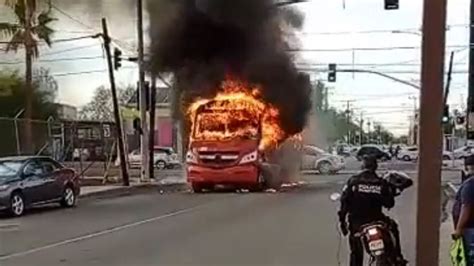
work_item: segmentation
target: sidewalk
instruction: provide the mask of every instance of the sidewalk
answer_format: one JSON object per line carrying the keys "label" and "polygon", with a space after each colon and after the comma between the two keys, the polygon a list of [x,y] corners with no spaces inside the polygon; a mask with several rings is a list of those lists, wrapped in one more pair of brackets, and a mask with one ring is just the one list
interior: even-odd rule
{"label": "sidewalk", "polygon": [[[148,182],[142,182],[136,178],[132,178],[130,182],[130,186],[124,186],[120,183],[100,185],[87,185],[81,186],[80,198],[96,197],[105,196],[113,196],[132,193],[149,189],[156,189],[161,191],[159,192],[167,191],[165,192],[172,191],[182,190],[186,189],[186,179],[182,176],[169,176],[164,178],[156,180],[153,179]],[[101,178],[95,177],[89,177],[85,179],[103,180]]]}

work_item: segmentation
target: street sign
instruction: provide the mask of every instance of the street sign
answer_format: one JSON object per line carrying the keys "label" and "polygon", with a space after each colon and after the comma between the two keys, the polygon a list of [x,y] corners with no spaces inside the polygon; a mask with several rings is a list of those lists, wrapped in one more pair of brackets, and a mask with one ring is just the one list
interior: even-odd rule
{"label": "street sign", "polygon": [[104,125],[103,126],[103,134],[104,138],[110,138],[111,136],[111,130],[110,125],[106,124]]}

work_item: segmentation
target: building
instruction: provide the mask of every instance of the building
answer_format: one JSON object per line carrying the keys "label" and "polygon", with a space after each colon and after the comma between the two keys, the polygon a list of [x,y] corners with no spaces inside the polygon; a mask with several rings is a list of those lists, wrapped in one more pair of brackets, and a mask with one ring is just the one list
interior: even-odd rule
{"label": "building", "polygon": [[[172,93],[171,88],[163,86],[157,88],[155,115],[155,129],[154,140],[155,146],[173,147],[177,151],[179,155],[182,155],[182,147],[181,134],[178,123],[172,119],[171,98]],[[139,141],[140,137],[135,131],[133,127],[133,120],[140,117],[140,113],[137,109],[137,97],[135,97],[127,104],[127,115],[123,115],[124,123],[124,133],[127,137],[128,149],[130,151],[139,148]]]}
{"label": "building", "polygon": [[67,160],[67,161],[79,159],[78,154],[84,154],[83,159],[90,161],[103,161],[110,157],[115,157],[117,153],[116,148],[116,136],[115,123],[111,122],[93,121],[61,120],[51,125],[51,141],[52,143],[50,152],[53,157],[59,160]]}
{"label": "building", "polygon": [[78,109],[75,107],[74,106],[65,104],[57,103],[56,106],[57,110],[58,118],[62,120],[67,120],[71,121],[79,119],[78,118]]}

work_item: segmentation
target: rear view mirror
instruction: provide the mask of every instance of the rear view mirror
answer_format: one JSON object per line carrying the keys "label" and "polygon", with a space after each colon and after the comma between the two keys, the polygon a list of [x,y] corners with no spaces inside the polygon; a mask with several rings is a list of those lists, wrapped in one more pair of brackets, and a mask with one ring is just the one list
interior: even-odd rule
{"label": "rear view mirror", "polygon": [[331,202],[332,201],[337,201],[341,198],[341,194],[339,193],[334,193],[330,195]]}

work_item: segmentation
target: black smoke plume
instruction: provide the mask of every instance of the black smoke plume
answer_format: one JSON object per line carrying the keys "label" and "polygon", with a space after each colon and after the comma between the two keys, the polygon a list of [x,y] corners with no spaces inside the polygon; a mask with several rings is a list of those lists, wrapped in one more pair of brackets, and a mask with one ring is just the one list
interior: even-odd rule
{"label": "black smoke plume", "polygon": [[272,104],[280,110],[281,127],[290,135],[301,132],[305,125],[307,116],[311,107],[310,97],[311,89],[310,81],[307,75],[298,72],[293,62],[291,54],[286,51],[295,44],[291,32],[302,25],[303,21],[301,14],[290,8],[277,8],[273,0],[150,0],[148,7],[150,18],[151,56],[151,71],[174,74],[174,114],[182,114],[184,107],[197,96],[204,97],[214,96],[219,89],[219,84],[228,74],[261,86],[264,100]]}

